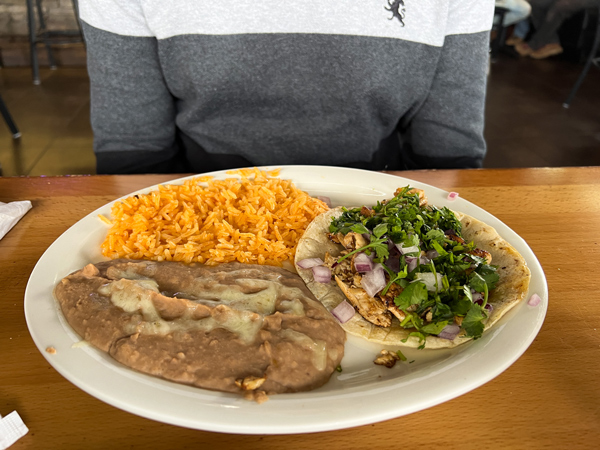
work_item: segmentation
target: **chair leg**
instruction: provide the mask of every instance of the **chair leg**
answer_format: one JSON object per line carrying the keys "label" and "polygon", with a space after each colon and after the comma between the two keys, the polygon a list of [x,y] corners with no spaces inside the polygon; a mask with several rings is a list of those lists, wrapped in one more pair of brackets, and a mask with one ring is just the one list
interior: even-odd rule
{"label": "chair leg", "polygon": [[85,49],[86,45],[86,44],[80,18],[78,0],[72,0],[73,7],[76,21],[80,36],[81,36],[82,42]]}
{"label": "chair leg", "polygon": [[35,14],[34,11],[33,0],[27,0],[27,4],[28,26],[29,30],[30,52],[33,80],[33,84],[38,85],[40,84],[39,66],[37,51],[37,43]]}
{"label": "chair leg", "polygon": [[497,10],[495,13],[495,17],[498,17],[499,22],[497,27],[494,27],[497,33],[495,39],[492,41],[490,53],[491,53],[491,61],[495,62],[497,57],[500,50],[501,45],[505,42],[506,32],[506,28],[503,23],[506,11],[502,10]]}
{"label": "chair leg", "polygon": [[593,45],[583,70],[581,73],[563,105],[564,108],[569,108],[576,94],[584,80],[590,68],[595,62],[597,53],[600,46],[600,8],[599,6],[598,17],[598,25],[597,23],[596,33]]}
{"label": "chair leg", "polygon": [[49,65],[51,70],[56,70],[57,66],[53,56],[53,53],[50,45],[47,39],[47,31],[45,21],[43,14],[42,4],[41,0],[36,0],[36,4],[38,13],[39,21],[42,32],[42,38],[45,45],[48,57]]}
{"label": "chair leg", "polygon": [[78,0],[72,0],[73,7],[74,11],[75,17],[77,24],[79,30],[83,37],[83,34],[80,21],[80,16],[79,11]]}
{"label": "chair leg", "polygon": [[0,112],[2,115],[11,132],[14,139],[18,139],[21,135],[15,123],[10,114],[10,113],[1,96],[0,97]]}

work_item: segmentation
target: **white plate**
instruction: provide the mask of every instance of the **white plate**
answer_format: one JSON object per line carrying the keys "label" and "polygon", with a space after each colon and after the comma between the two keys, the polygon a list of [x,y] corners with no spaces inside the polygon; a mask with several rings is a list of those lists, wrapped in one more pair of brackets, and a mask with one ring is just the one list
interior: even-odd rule
{"label": "white plate", "polygon": [[[496,377],[518,359],[533,341],[541,327],[547,310],[547,285],[543,271],[535,255],[522,238],[489,213],[461,198],[451,202],[444,191],[422,183],[386,174],[352,169],[312,166],[288,166],[282,168],[280,177],[293,180],[298,187],[312,194],[330,197],[334,206],[372,205],[378,200],[391,197],[397,187],[408,185],[424,189],[431,203],[462,211],[491,225],[524,256],[531,270],[530,295],[537,292],[544,300],[537,308],[530,307],[524,302],[512,310],[491,330],[480,339],[451,350],[404,350],[409,362],[399,363],[392,369],[374,365],[372,361],[381,348],[349,336],[341,373],[336,372],[325,386],[311,392],[275,395],[261,405],[241,399],[238,395],[215,392],[173,383],[135,372],[121,365],[105,354],[89,346],[72,346],[81,340],[65,321],[52,294],[54,286],[65,276],[89,263],[104,260],[99,249],[109,227],[98,218],[98,214],[110,215],[111,204],[106,205],[79,221],[55,241],[42,256],[32,272],[25,294],[25,313],[30,332],[41,353],[58,372],[84,391],[113,406],[144,417],[180,426],[218,432],[254,434],[282,434],[326,431],[368,424],[405,415],[442,403],[478,387]],[[224,172],[214,172],[216,178],[232,177]],[[44,351],[49,345],[56,349],[55,355]],[[149,192],[154,186],[138,192]],[[182,183],[182,179],[170,183]]]}

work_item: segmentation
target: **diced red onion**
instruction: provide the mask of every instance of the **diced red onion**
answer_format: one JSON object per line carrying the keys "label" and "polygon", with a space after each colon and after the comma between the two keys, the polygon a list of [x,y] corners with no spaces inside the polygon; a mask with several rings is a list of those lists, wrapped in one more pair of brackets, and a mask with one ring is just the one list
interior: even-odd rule
{"label": "diced red onion", "polygon": [[397,248],[396,244],[392,243],[394,242],[390,240],[388,240],[388,244],[389,256],[390,258],[395,257],[393,258],[398,258],[401,254],[400,250]]}
{"label": "diced red onion", "polygon": [[[484,299],[484,295],[478,292],[474,292],[476,293],[473,293],[473,302],[479,305],[483,305]],[[494,308],[492,307],[494,306],[487,302],[484,308],[488,314],[488,317],[490,313],[491,314]]]}
{"label": "diced red onion", "polygon": [[442,280],[443,276],[439,273],[424,272],[416,274],[416,279],[421,282],[424,283],[428,291],[436,292],[436,280],[437,282],[437,289],[441,289],[442,285]]}
{"label": "diced red onion", "polygon": [[454,340],[460,331],[460,327],[458,325],[454,324],[447,324],[438,335],[438,337],[443,338],[443,339]]}
{"label": "diced red onion", "polygon": [[458,198],[459,194],[456,192],[450,192],[447,197],[449,201],[453,201],[457,199],[455,198]]}
{"label": "diced red onion", "polygon": [[322,265],[320,266],[316,266],[312,267],[313,277],[315,281],[320,283],[327,284],[331,281],[331,270],[327,267]]}
{"label": "diced red onion", "polygon": [[400,261],[398,256],[390,256],[389,258],[385,260],[385,263],[387,267],[391,270],[395,272],[399,272],[400,270]]}
{"label": "diced red onion", "polygon": [[309,258],[298,261],[297,265],[301,268],[303,269],[307,269],[324,264],[323,260],[320,258]]}
{"label": "diced red onion", "polygon": [[354,260],[354,265],[357,272],[361,273],[370,272],[373,268],[373,262],[370,256],[363,252],[356,253]]}
{"label": "diced red onion", "polygon": [[385,288],[386,284],[385,272],[381,264],[375,264],[372,270],[364,274],[361,279],[361,286],[366,292],[370,297],[375,297],[375,295]]}
{"label": "diced red onion", "polygon": [[418,264],[419,258],[411,256],[406,256],[405,259],[407,263],[408,269],[409,272],[413,271],[417,266]]}
{"label": "diced red onion", "polygon": [[412,253],[416,253],[420,252],[420,248],[417,246],[404,247],[402,243],[398,244],[395,245],[402,254]]}
{"label": "diced red onion", "polygon": [[534,293],[530,298],[528,301],[528,305],[533,307],[537,306],[541,303],[542,299],[541,298],[538,294]]}
{"label": "diced red onion", "polygon": [[327,204],[327,206],[331,208],[332,206],[330,198],[326,196],[317,196],[316,198],[322,201]]}
{"label": "diced red onion", "polygon": [[353,306],[349,304],[345,299],[338,305],[333,309],[331,311],[332,315],[342,324],[348,321],[354,316],[355,312]]}
{"label": "diced red onion", "polygon": [[405,256],[405,259],[407,263],[409,272],[415,269],[416,268],[418,264],[423,265],[427,265],[430,261],[427,257],[423,257],[423,256],[419,257],[411,256]]}

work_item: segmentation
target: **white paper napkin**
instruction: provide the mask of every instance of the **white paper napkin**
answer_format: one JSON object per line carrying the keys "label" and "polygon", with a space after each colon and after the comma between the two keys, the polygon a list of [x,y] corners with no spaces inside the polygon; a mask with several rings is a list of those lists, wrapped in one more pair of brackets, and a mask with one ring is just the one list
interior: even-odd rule
{"label": "white paper napkin", "polygon": [[5,450],[17,441],[17,440],[26,435],[29,430],[17,412],[14,411],[3,418],[0,415],[0,450]]}
{"label": "white paper napkin", "polygon": [[33,207],[30,201],[14,201],[16,202],[4,203],[0,202],[0,239],[2,239],[15,224]]}

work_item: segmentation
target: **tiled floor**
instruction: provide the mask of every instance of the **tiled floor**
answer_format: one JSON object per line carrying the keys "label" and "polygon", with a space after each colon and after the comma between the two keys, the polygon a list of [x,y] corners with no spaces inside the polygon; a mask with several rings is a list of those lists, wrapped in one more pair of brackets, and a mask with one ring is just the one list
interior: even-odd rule
{"label": "tiled floor", "polygon": [[[562,104],[583,66],[560,58],[538,61],[501,54],[499,60],[492,65],[488,88],[486,137],[489,149],[485,167],[548,167],[580,165],[600,165],[600,71],[592,68],[570,109],[563,109]],[[42,84],[37,86],[32,85],[30,69],[21,67],[7,67],[0,69],[0,93],[8,106],[22,134],[19,140],[13,141],[7,128],[0,122],[0,161],[4,176],[29,175],[94,174],[95,161],[92,149],[92,135],[89,119],[89,85],[85,67],[75,67],[61,67],[57,70],[42,69]]]}
{"label": "tiled floor", "polygon": [[61,68],[53,71],[42,69],[42,85],[34,86],[31,81],[30,69],[24,68],[4,68],[0,70],[0,92],[11,113],[21,133],[21,139],[13,140],[7,127],[0,123],[0,161],[4,176],[21,175],[89,174],[95,172],[95,159],[92,148],[92,133],[89,118],[89,84],[85,68]]}

